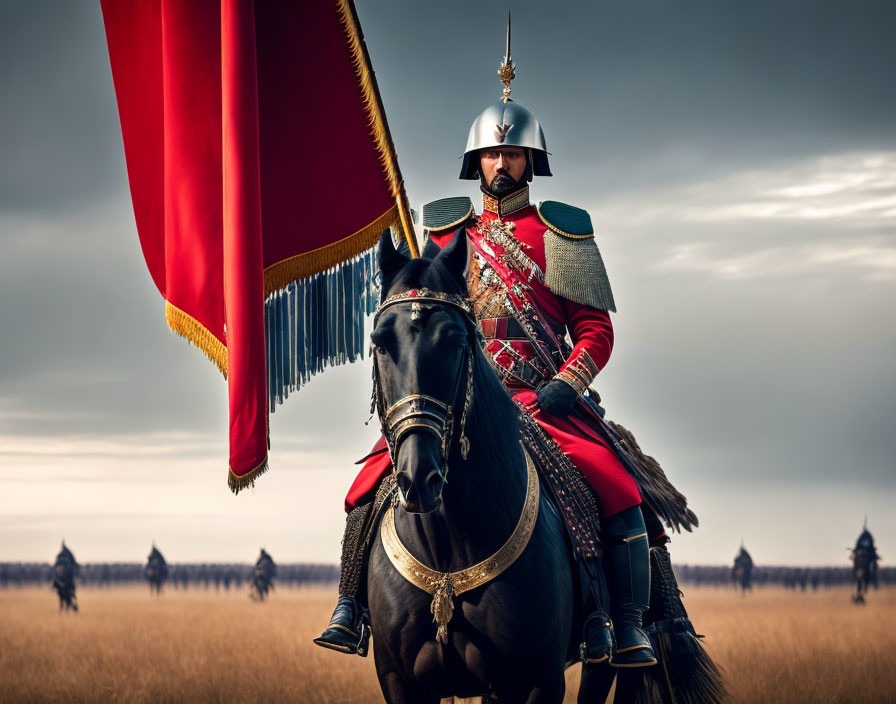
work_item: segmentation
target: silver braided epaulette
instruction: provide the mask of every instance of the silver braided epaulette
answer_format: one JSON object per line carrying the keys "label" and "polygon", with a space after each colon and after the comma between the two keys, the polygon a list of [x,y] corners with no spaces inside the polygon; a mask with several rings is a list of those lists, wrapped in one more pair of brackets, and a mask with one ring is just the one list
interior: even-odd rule
{"label": "silver braided epaulette", "polygon": [[552,292],[564,298],[580,304],[614,312],[616,308],[606,270],[595,240],[593,228],[589,214],[584,210],[558,201],[545,201],[538,204],[538,215],[547,227],[544,236],[546,266],[544,282]]}

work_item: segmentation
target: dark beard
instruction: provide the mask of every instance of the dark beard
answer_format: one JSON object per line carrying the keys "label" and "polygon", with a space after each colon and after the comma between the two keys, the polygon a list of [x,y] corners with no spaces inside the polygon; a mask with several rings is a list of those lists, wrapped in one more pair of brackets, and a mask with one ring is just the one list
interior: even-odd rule
{"label": "dark beard", "polygon": [[517,181],[513,180],[510,176],[502,172],[498,172],[490,184],[486,184],[484,178],[481,177],[481,181],[482,189],[491,195],[499,199],[516,191],[525,186],[525,182]]}

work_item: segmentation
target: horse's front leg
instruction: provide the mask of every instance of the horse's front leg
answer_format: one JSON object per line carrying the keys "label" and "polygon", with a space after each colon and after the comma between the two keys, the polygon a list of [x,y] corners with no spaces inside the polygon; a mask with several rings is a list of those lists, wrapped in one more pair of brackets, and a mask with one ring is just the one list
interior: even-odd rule
{"label": "horse's front leg", "polygon": [[[561,667],[556,677],[550,678],[553,680],[535,686],[528,692],[528,696],[516,701],[526,702],[524,704],[562,704],[564,698],[566,686],[565,681],[565,676]],[[504,698],[499,698],[498,702],[504,702]]]}
{"label": "horse's front leg", "polygon": [[374,651],[375,666],[380,685],[385,701],[389,704],[440,704],[440,699],[431,697],[423,692],[418,683],[408,681],[397,664],[384,647],[378,648],[375,644]]}
{"label": "horse's front leg", "polygon": [[617,671],[606,663],[585,663],[582,667],[581,681],[577,700],[577,704],[605,704],[610,691]]}
{"label": "horse's front leg", "polygon": [[622,668],[617,672],[616,683],[616,688],[613,701],[614,704],[630,704],[636,701],[639,691],[644,680],[644,674],[639,668],[635,669],[630,669]]}

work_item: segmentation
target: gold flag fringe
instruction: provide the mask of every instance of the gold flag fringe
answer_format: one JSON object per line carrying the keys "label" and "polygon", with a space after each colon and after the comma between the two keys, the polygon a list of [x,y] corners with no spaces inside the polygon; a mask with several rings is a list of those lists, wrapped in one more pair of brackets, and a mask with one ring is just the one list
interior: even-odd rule
{"label": "gold flag fringe", "polygon": [[226,346],[200,322],[188,314],[166,300],[165,315],[168,326],[172,331],[186,339],[204,353],[220,371],[226,380],[228,373],[228,358]]}
{"label": "gold flag fringe", "polygon": [[257,478],[269,469],[269,465],[267,456],[260,464],[245,475],[237,475],[228,467],[228,485],[232,492],[236,495],[242,490],[254,487],[255,482]]}
{"label": "gold flag fringe", "polygon": [[385,230],[391,227],[397,229],[400,223],[398,206],[394,205],[374,221],[352,234],[342,239],[314,250],[283,260],[266,268],[264,272],[264,289],[266,297],[292,283],[343,263],[349,260],[374,246]]}

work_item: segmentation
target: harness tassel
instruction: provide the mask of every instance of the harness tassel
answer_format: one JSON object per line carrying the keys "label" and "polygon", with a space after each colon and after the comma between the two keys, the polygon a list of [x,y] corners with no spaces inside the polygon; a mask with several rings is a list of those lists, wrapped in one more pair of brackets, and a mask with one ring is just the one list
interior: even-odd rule
{"label": "harness tassel", "polygon": [[454,584],[450,574],[443,574],[435,589],[431,606],[431,611],[438,626],[436,637],[436,641],[447,645],[447,626],[453,615],[454,607],[453,601],[454,593]]}

